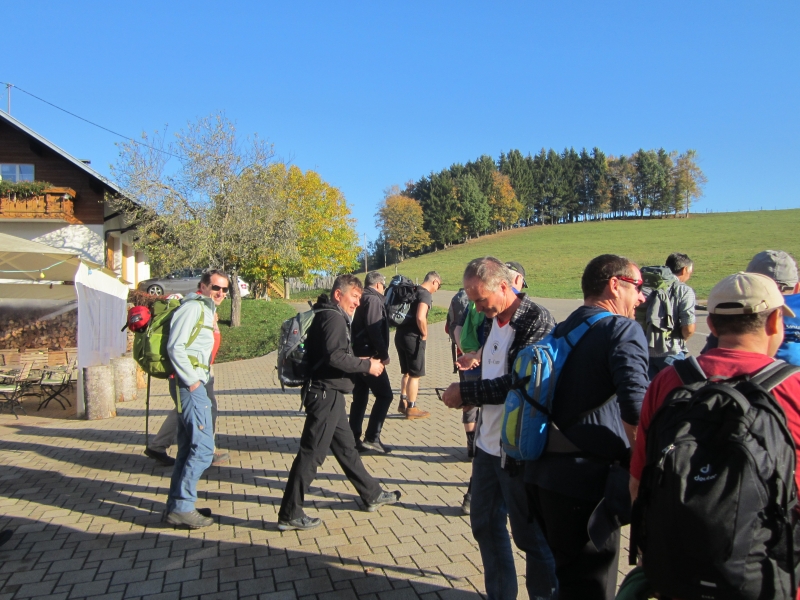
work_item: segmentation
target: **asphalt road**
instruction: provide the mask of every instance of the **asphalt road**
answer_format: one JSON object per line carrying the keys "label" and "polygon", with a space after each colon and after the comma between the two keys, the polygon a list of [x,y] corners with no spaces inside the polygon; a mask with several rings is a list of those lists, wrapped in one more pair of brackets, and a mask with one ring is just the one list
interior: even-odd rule
{"label": "asphalt road", "polygon": [[[565,299],[539,298],[531,297],[536,302],[549,310],[557,322],[561,322],[572,312],[584,302],[578,299]],[[686,343],[692,355],[699,355],[706,342],[706,337],[710,332],[706,323],[707,311],[703,310],[696,310],[697,327],[694,336]],[[433,294],[434,305],[447,308],[456,292],[448,290],[441,290]]]}

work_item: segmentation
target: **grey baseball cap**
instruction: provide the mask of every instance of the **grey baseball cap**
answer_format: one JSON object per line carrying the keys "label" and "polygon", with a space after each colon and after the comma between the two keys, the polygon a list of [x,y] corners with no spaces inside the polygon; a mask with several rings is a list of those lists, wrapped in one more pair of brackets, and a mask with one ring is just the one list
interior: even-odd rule
{"label": "grey baseball cap", "polygon": [[787,253],[783,251],[766,250],[755,255],[747,267],[747,272],[758,273],[768,276],[780,285],[788,287],[794,287],[798,282],[798,272],[795,260]]}

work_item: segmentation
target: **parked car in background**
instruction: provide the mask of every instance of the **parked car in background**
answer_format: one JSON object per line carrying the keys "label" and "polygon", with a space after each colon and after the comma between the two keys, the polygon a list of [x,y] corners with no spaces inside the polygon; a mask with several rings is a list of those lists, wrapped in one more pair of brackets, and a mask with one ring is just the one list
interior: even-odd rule
{"label": "parked car in background", "polygon": [[[146,292],[152,295],[167,295],[177,293],[184,295],[198,290],[202,274],[204,270],[200,269],[183,269],[169,274],[160,278],[153,278],[145,280],[139,283],[138,289]],[[238,282],[241,296],[245,297],[249,295],[249,285],[239,277]]]}

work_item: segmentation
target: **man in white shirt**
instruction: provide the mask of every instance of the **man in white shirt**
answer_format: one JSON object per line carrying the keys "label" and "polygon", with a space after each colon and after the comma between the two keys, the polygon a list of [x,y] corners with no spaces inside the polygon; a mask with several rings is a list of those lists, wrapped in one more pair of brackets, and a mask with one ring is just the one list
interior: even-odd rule
{"label": "man in white shirt", "polygon": [[530,599],[549,599],[557,597],[557,583],[553,558],[538,524],[529,519],[522,465],[503,455],[500,440],[504,400],[511,386],[510,368],[521,349],[540,340],[547,335],[554,325],[554,320],[547,310],[531,301],[525,294],[516,294],[512,288],[512,276],[505,264],[492,256],[471,260],[465,271],[463,281],[468,297],[486,317],[483,326],[485,343],[480,351],[463,355],[458,362],[461,369],[469,369],[481,364],[482,376],[480,380],[452,383],[443,396],[443,401],[449,408],[460,408],[466,405],[481,406],[476,439],[476,451],[473,463],[470,519],[474,537],[478,543],[484,566],[485,585],[488,599],[509,600],[517,597],[517,581],[512,549],[506,521],[510,521],[514,542],[526,555],[526,585]]}

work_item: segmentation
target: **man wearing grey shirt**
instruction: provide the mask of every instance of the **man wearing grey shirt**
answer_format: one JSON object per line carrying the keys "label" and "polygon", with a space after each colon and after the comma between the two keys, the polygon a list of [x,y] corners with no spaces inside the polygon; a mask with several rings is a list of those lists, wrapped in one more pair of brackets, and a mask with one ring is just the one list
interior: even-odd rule
{"label": "man wearing grey shirt", "polygon": [[666,265],[678,281],[671,286],[669,293],[672,302],[673,318],[675,328],[671,336],[664,336],[655,347],[649,346],[649,367],[648,374],[651,380],[662,370],[676,361],[684,359],[688,354],[686,342],[694,333],[696,320],[695,313],[696,300],[694,290],[686,284],[693,272],[693,262],[686,254],[678,253],[673,253],[666,259]]}

